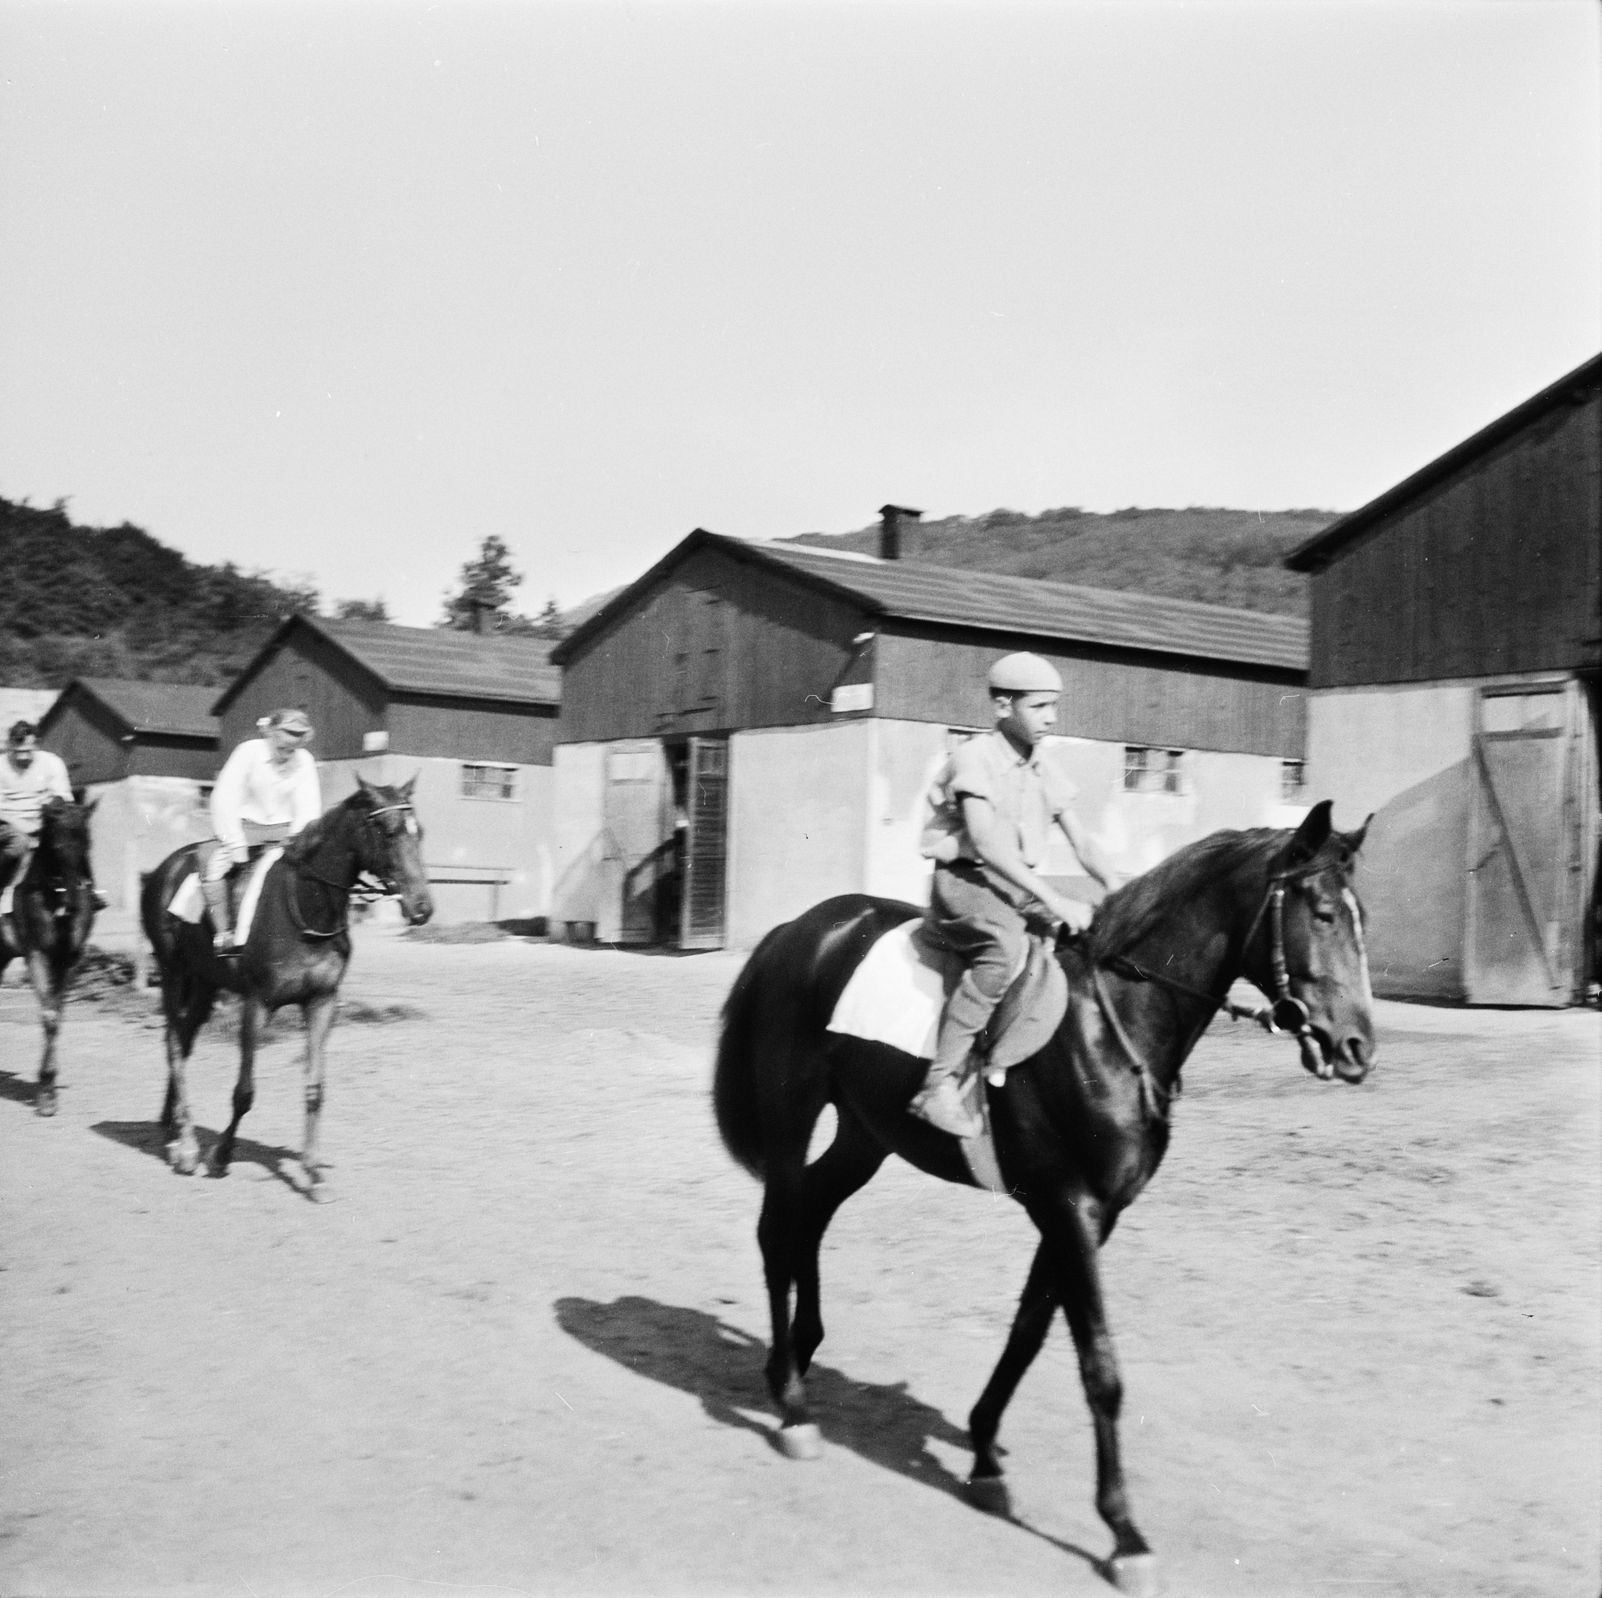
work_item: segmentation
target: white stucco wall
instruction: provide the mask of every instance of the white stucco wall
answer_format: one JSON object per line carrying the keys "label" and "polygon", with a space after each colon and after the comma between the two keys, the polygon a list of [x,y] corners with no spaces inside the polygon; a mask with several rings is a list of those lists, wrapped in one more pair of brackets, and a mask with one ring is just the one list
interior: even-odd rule
{"label": "white stucco wall", "polygon": [[1383,996],[1455,999],[1463,997],[1463,940],[1466,914],[1467,844],[1473,785],[1471,762],[1477,684],[1460,682],[1319,691],[1309,696],[1308,783],[1310,794],[1334,799],[1337,824],[1350,827],[1375,814],[1362,852],[1357,884],[1368,913],[1368,947],[1374,990]]}
{"label": "white stucco wall", "polygon": [[559,744],[554,751],[552,812],[553,874],[551,933],[560,936],[569,923],[594,924],[600,937],[616,939],[620,920],[621,874],[606,845],[604,828],[607,743]]}
{"label": "white stucco wall", "polygon": [[115,783],[90,785],[85,796],[96,804],[90,823],[92,870],[110,911],[137,914],[141,874],[156,868],[170,853],[188,843],[211,836],[209,816],[199,797],[201,785],[189,778],[136,775]]}

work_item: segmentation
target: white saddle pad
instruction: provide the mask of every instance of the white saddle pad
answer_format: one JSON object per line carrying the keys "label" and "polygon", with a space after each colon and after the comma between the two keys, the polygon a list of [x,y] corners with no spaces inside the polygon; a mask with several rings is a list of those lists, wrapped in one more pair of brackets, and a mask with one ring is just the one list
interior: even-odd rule
{"label": "white saddle pad", "polygon": [[[252,866],[238,914],[235,935],[236,943],[243,944],[247,938],[266,872],[283,854],[283,848],[277,846],[266,849]],[[168,906],[168,913],[191,924],[199,924],[205,913],[206,905],[198,872],[192,872],[183,879]]]}
{"label": "white saddle pad", "polygon": [[842,992],[827,1027],[829,1031],[888,1044],[904,1052],[925,1059],[933,1059],[946,990],[945,958],[930,949],[916,935],[922,923],[914,918],[884,934],[867,953]]}

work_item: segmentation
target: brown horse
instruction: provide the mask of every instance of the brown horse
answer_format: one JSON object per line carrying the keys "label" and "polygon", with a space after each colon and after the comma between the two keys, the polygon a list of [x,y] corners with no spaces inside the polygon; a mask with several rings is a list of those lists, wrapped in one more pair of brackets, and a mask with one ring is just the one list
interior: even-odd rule
{"label": "brown horse", "polygon": [[[1296,831],[1221,832],[1187,847],[1107,898],[1086,935],[1058,949],[1072,995],[1064,1022],[1042,1050],[987,1090],[997,1159],[1007,1185],[1041,1234],[1005,1351],[969,1419],[975,1460],[970,1486],[980,1506],[1005,1511],[1007,1500],[996,1444],[1003,1412],[1061,1308],[1073,1338],[1097,1440],[1097,1506],[1115,1540],[1103,1573],[1126,1590],[1147,1591],[1156,1580],[1151,1553],[1130,1511],[1119,1450],[1121,1387],[1099,1281],[1098,1249],[1159,1166],[1169,1139],[1169,1106],[1185,1059],[1242,974],[1275,1000],[1267,1015],[1302,1038],[1304,1064],[1320,1076],[1360,1082],[1373,1064],[1374,1040],[1360,906],[1348,879],[1364,832],[1336,833],[1325,800]],[[765,1374],[782,1419],[779,1447],[797,1458],[817,1451],[803,1378],[823,1337],[818,1271],[820,1242],[838,1206],[869,1181],[891,1152],[945,1181],[972,1183],[957,1140],[906,1113],[926,1063],[882,1044],[828,1034],[826,1026],[848,978],[881,933],[919,914],[913,906],[853,894],[827,901],[766,935],[741,972],[726,1003],[713,1090],[717,1122],[730,1154],[766,1184],[758,1231],[770,1305],[772,1344]],[[837,1108],[837,1129],[829,1149],[807,1165],[812,1128],[828,1102]]]}
{"label": "brown horse", "polygon": [[358,780],[358,789],[304,830],[267,871],[245,943],[239,954],[225,958],[214,951],[211,926],[183,921],[168,911],[179,884],[199,868],[194,844],[176,851],[145,879],[140,914],[161,975],[169,1081],[160,1120],[174,1171],[188,1176],[198,1168],[200,1154],[188,1096],[186,1069],[195,1036],[210,1015],[219,990],[240,994],[240,1069],[233,1095],[233,1114],[212,1155],[211,1174],[223,1177],[230,1166],[239,1125],[254,1101],[254,1058],[266,1021],[280,1006],[299,1005],[306,1028],[305,1130],[297,1185],[316,1199],[328,1196],[316,1146],[324,1097],[325,1047],[351,951],[347,914],[351,892],[365,875],[396,896],[409,924],[426,923],[433,911],[420,854],[422,832],[411,803],[412,781],[397,789]]}
{"label": "brown horse", "polygon": [[90,839],[89,820],[95,808],[53,797],[42,805],[40,836],[21,880],[16,884],[11,912],[0,919],[0,977],[13,958],[24,958],[38,1002],[44,1034],[44,1047],[35,1095],[35,1110],[41,1116],[53,1116],[57,1110],[57,1041],[68,980],[85,947],[97,911],[89,870]]}

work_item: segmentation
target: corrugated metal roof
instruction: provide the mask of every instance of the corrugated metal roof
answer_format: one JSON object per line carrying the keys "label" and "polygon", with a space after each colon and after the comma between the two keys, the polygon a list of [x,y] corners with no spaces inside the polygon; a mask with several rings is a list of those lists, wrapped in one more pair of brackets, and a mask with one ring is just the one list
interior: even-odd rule
{"label": "corrugated metal roof", "polygon": [[908,561],[884,561],[857,553],[831,552],[814,545],[720,540],[848,591],[888,616],[1155,652],[1304,670],[1308,663],[1308,624],[1302,619],[1124,591],[1092,588]]}
{"label": "corrugated metal roof", "polygon": [[77,678],[72,686],[77,686],[104,704],[133,732],[172,736],[187,736],[215,740],[218,735],[218,719],[211,714],[211,706],[217,695],[216,687],[104,678]]}
{"label": "corrugated metal roof", "polygon": [[529,703],[555,704],[560,702],[561,673],[549,660],[553,641],[521,636],[485,635],[442,629],[404,627],[383,623],[302,618],[304,623],[327,637],[395,691]]}
{"label": "corrugated metal roof", "polygon": [[1388,512],[1441,481],[1489,449],[1506,440],[1548,409],[1602,380],[1602,355],[1598,355],[1571,371],[1361,507],[1335,521],[1317,535],[1290,552],[1283,561],[1289,569],[1306,572],[1316,570],[1328,563],[1350,539]]}

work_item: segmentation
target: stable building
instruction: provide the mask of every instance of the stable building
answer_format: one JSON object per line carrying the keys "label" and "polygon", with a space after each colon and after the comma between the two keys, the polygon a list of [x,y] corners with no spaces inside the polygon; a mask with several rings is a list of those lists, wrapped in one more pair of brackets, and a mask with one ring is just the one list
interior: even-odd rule
{"label": "stable building", "polygon": [[218,763],[218,722],[211,709],[216,687],[100,678],[76,678],[56,696],[39,721],[41,746],[63,758],[74,788],[97,805],[91,829],[92,863],[96,881],[112,910],[131,912],[137,909],[140,878],[180,846],[211,834],[207,803]]}
{"label": "stable building", "polygon": [[1602,649],[1602,361],[1592,359],[1291,553],[1286,563],[1311,576],[1310,784],[1348,816],[1376,813],[1362,854],[1373,986],[1381,994],[1509,1005],[1564,1005],[1582,997],[1597,979],[1598,729]]}
{"label": "stable building", "polygon": [[358,772],[373,781],[396,784],[417,778],[414,800],[425,834],[423,854],[439,921],[545,919],[552,891],[551,824],[552,755],[561,693],[560,673],[550,662],[551,643],[537,638],[294,616],[285,621],[215,704],[224,754],[257,731],[257,721],[279,707],[298,706],[311,717],[325,805],[337,803],[354,789]]}
{"label": "stable building", "polygon": [[[1306,625],[1297,619],[898,560],[901,522],[919,513],[884,507],[879,557],[786,542],[754,543],[697,530],[560,644],[551,658],[564,669],[563,709],[555,755],[555,879],[552,920],[572,936],[696,948],[752,946],[769,928],[833,893],[862,891],[922,902],[932,867],[918,854],[926,792],[942,761],[959,740],[994,725],[983,680],[994,657],[1023,648],[1051,658],[1066,680],[1058,731],[1047,752],[1079,789],[1078,813],[1123,869],[1137,871],[1217,827],[1288,824],[1306,812],[1302,783]],[[1064,841],[1044,869],[1068,885],[1083,874]]]}

